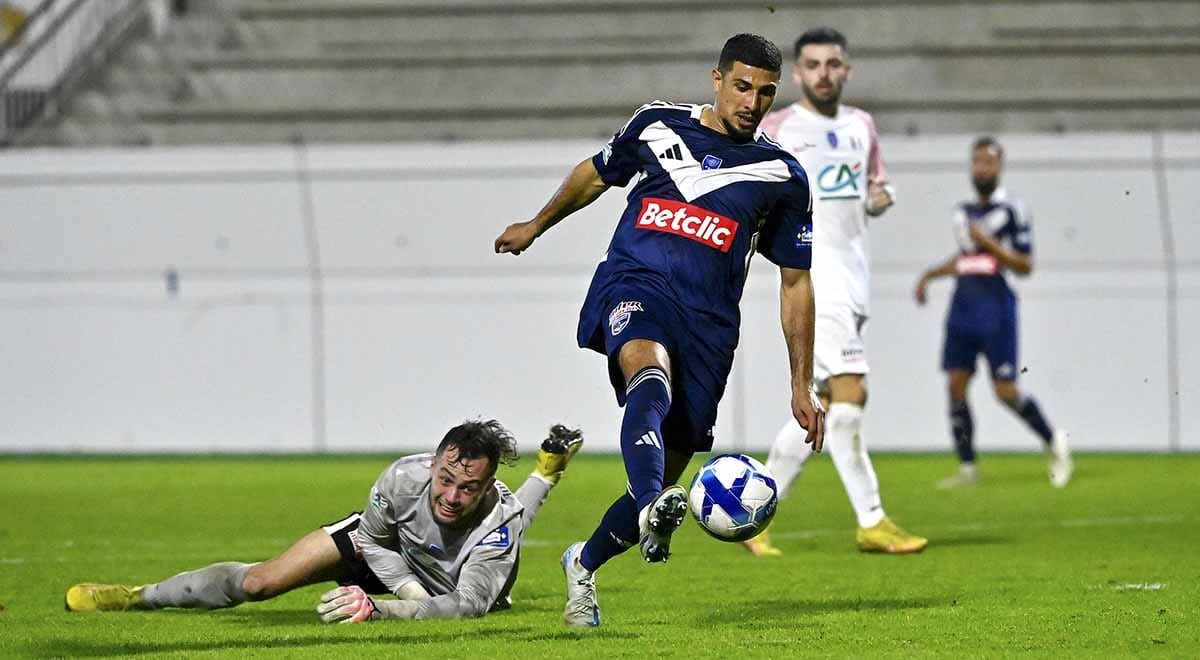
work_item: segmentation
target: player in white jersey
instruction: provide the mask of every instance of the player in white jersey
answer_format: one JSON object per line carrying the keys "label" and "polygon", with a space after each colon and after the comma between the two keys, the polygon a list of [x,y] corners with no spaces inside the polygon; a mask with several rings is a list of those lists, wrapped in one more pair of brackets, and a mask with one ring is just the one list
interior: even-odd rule
{"label": "player in white jersey", "polygon": [[[513,438],[497,421],[468,421],[448,431],[434,454],[409,455],[392,463],[376,481],[363,511],[311,532],[275,558],[259,563],[223,562],[179,574],[161,582],[139,586],[87,583],[71,586],[66,595],[66,608],[71,611],[141,610],[171,608],[217,609],[276,597],[295,588],[332,580],[342,586],[325,593],[317,611],[323,621],[348,623],[384,619],[421,619],[477,616],[510,606],[509,593],[515,580],[522,536],[582,441],[581,433],[556,424],[538,452],[536,469],[515,494],[494,477],[498,465],[516,458]],[[367,594],[392,594],[396,599],[374,598]]]}
{"label": "player in white jersey", "polygon": [[[867,396],[866,375],[869,370],[863,334],[869,315],[869,270],[868,217],[881,215],[894,203],[895,193],[890,186],[873,119],[866,111],[840,103],[841,92],[851,73],[847,41],[836,29],[824,27],[807,31],[796,40],[793,79],[802,89],[801,100],[763,119],[762,130],[796,157],[808,173],[813,196],[814,239],[811,275],[816,298],[816,322],[814,380],[826,409],[826,445],[849,497],[858,522],[856,541],[862,551],[894,553],[920,552],[928,540],[902,530],[887,517],[882,506],[878,482],[860,430]],[[767,464],[784,496],[806,463],[815,453],[804,443],[806,433],[791,419],[782,428],[772,446]],[[744,544],[756,556],[781,555],[766,532]]]}

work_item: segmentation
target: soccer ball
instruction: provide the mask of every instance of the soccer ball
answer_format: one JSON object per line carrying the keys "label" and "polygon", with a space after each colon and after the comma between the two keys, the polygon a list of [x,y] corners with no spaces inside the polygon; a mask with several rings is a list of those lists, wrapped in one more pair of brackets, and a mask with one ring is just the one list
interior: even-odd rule
{"label": "soccer ball", "polygon": [[702,466],[693,479],[689,495],[690,510],[697,521],[706,532],[719,540],[733,542],[744,541],[757,535],[768,525],[776,510],[778,499],[776,483],[764,465],[751,457],[740,454],[723,454],[713,458]]}

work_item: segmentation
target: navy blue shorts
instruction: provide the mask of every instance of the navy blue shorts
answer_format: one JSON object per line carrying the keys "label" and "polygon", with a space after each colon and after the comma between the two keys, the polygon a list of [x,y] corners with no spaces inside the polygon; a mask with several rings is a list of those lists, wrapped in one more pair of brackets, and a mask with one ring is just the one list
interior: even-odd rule
{"label": "navy blue shorts", "polygon": [[610,380],[619,405],[625,406],[625,380],[619,365],[619,353],[624,344],[633,339],[647,339],[661,344],[668,352],[671,364],[672,403],[662,429],[666,447],[686,453],[711,451],[718,405],[723,395],[732,365],[734,348],[705,341],[703,320],[689,317],[679,306],[644,288],[628,285],[614,286],[604,298],[600,313],[591,328],[580,327],[581,346],[607,355]]}
{"label": "navy blue shorts", "polygon": [[947,323],[942,358],[942,370],[959,369],[974,373],[977,357],[981,352],[986,357],[994,380],[1016,380],[1018,371],[1017,366],[1017,334],[1015,316],[983,328],[951,325]]}

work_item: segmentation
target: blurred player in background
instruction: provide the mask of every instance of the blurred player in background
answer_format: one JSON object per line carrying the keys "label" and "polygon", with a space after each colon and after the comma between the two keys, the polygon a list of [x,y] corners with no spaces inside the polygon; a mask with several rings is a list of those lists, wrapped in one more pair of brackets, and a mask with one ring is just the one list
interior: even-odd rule
{"label": "blurred player in background", "polygon": [[[891,521],[883,510],[878,482],[861,430],[867,396],[866,375],[869,370],[863,333],[869,317],[869,277],[868,216],[881,216],[895,202],[872,117],[861,109],[839,103],[842,90],[851,73],[847,41],[836,29],[821,27],[807,31],[796,40],[792,77],[802,90],[801,100],[764,118],[761,129],[791,152],[808,171],[814,199],[814,248],[812,279],[816,297],[815,379],[823,403],[827,408],[827,448],[844,486],[857,519],[856,543],[861,551],[893,553],[920,552],[928,541],[905,531]],[[767,466],[775,477],[783,498],[814,453],[804,442],[804,433],[793,420],[788,420],[771,446]],[[743,544],[756,556],[776,556],[782,552],[771,543],[769,530]]]}
{"label": "blurred player in background", "polygon": [[979,353],[987,356],[996,397],[1023,420],[1042,440],[1049,455],[1049,479],[1056,488],[1066,486],[1074,469],[1064,432],[1054,432],[1034,399],[1017,389],[1017,299],[1006,278],[1006,271],[1029,276],[1033,267],[1031,216],[1024,207],[998,186],[1003,164],[1003,148],[992,137],[980,137],[971,147],[971,176],[977,199],[960,203],[953,214],[953,230],[960,252],[923,273],[914,291],[917,303],[924,306],[928,282],[953,275],[957,282],[946,320],[942,365],[947,375],[953,440],[961,464],[958,473],[938,483],[941,489],[979,483],[973,440],[974,424],[966,397]]}
{"label": "blurred player in background", "polygon": [[812,391],[813,296],[808,271],[812,253],[811,203],[806,175],[795,159],[769,138],[754,136],[778,89],[782,57],[773,43],[757,35],[739,34],[727,41],[711,74],[715,105],[680,105],[655,101],[640,108],[599,154],[578,164],[546,206],[530,221],[510,225],[495,242],[496,252],[519,254],[557,222],[598,198],[610,185],[624,186],[639,175],[606,253],[596,271],[580,315],[578,344],[608,356],[609,376],[624,413],[619,441],[628,479],[627,491],[612,505],[590,539],[567,547],[562,561],[569,588],[564,620],[575,627],[600,625],[593,573],[604,563],[637,543],[646,562],[667,561],[671,535],[682,522],[687,507],[685,489],[675,484],[694,453],[711,450],[717,410],[729,374],[740,328],[739,303],[751,258],[757,250],[781,270],[781,315],[792,375],[792,413],[817,451],[823,440],[823,412]]}
{"label": "blurred player in background", "polygon": [[[510,606],[509,592],[517,577],[519,549],[524,533],[582,442],[581,433],[556,424],[538,452],[536,468],[515,494],[494,477],[498,466],[516,459],[514,439],[497,421],[469,421],[448,431],[435,452],[404,457],[390,465],[376,481],[364,510],[310,533],[275,558],[259,563],[222,562],[143,586],[86,583],[72,586],[66,594],[66,609],[73,611],[162,609],[171,607],[213,609],[269,599],[303,586],[332,580],[343,586],[325,593],[317,610],[323,621],[348,623],[384,619],[422,619],[478,616]],[[369,594],[391,593],[397,600],[372,598]]]}

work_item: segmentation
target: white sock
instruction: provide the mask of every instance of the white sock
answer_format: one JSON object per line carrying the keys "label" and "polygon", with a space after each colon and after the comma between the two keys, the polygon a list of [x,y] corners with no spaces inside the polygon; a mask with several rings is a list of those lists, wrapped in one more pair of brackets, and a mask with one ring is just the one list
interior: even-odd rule
{"label": "white sock", "polygon": [[804,463],[814,455],[809,444],[804,443],[807,433],[793,417],[780,430],[769,451],[767,467],[775,479],[780,499],[786,498],[791,486],[801,473]]}
{"label": "white sock", "polygon": [[876,525],[886,516],[881,503],[878,481],[861,434],[863,407],[856,404],[835,402],[830,405],[826,415],[825,448],[829,453],[835,465],[846,491],[860,527],[868,528]]}

